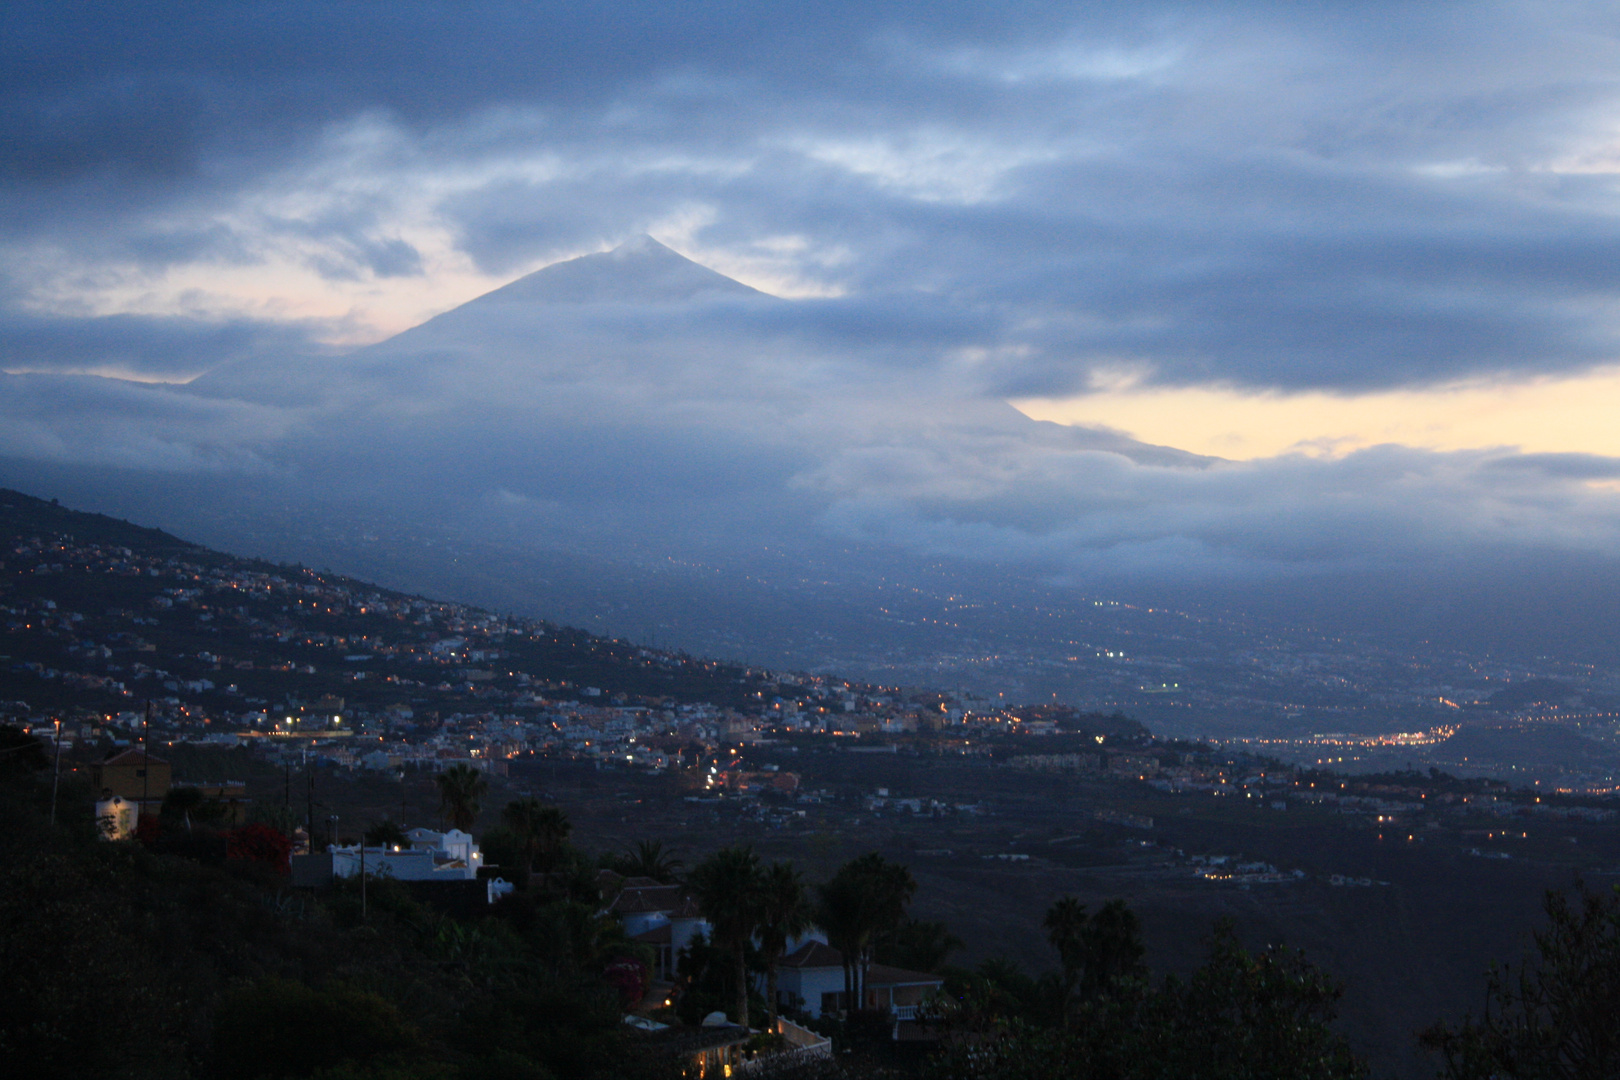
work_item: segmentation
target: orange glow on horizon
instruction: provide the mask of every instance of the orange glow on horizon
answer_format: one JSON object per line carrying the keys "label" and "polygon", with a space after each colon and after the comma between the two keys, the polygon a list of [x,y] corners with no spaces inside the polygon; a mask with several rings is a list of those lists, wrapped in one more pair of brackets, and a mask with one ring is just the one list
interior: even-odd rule
{"label": "orange glow on horizon", "polygon": [[[1612,420],[1620,404],[1620,366],[1609,366],[1571,377],[1462,382],[1430,388],[1343,395],[1316,391],[1295,394],[1242,390],[1228,386],[1160,387],[1124,379],[1075,397],[1017,399],[1010,403],[1030,417],[1064,424],[1102,426],[1126,432],[1144,442],[1232,460],[1246,460],[1295,453],[1334,458],[1369,446],[1392,443],[1440,451],[1512,447],[1528,453],[1586,453],[1620,457],[1620,427]],[[1594,481],[1591,486],[1616,489],[1614,481]]]}

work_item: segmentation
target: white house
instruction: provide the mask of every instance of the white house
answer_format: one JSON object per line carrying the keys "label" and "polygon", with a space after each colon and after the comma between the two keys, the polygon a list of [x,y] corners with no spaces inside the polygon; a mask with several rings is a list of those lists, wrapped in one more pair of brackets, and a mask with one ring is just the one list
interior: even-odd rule
{"label": "white house", "polygon": [[631,877],[622,882],[620,890],[606,910],[621,922],[627,935],[637,942],[653,946],[658,953],[653,975],[667,981],[674,977],[677,955],[700,933],[707,937],[712,936],[712,928],[699,911],[695,902],[682,887],[662,884],[651,878]]}
{"label": "white house", "polygon": [[781,1006],[799,1005],[813,1018],[840,1013],[844,1006],[844,973],[841,953],[820,940],[809,940],[778,960],[778,992]]}
{"label": "white house", "polygon": [[419,828],[408,831],[409,846],[395,845],[365,846],[362,854],[362,845],[329,846],[333,877],[353,877],[361,872],[362,860],[366,874],[386,875],[399,880],[420,881],[475,880],[484,858],[470,835],[455,829],[442,833]]}
{"label": "white house", "polygon": [[[807,940],[778,960],[778,990],[780,1007],[800,1006],[813,1018],[841,1012],[846,1008],[842,953],[820,940]],[[943,988],[943,977],[876,964],[867,966],[864,979],[865,1009],[888,1011],[898,1021],[915,1020],[919,1006]]]}

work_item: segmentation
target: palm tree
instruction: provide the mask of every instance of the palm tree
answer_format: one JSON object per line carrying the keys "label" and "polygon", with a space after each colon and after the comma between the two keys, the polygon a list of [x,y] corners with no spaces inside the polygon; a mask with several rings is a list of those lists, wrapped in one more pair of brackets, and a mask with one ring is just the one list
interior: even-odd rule
{"label": "palm tree", "polygon": [[818,888],[819,900],[816,919],[827,934],[828,943],[841,954],[844,980],[844,1008],[855,1008],[856,971],[859,950],[863,947],[863,906],[859,882],[842,870]]}
{"label": "palm tree", "polygon": [[938,972],[951,953],[964,947],[965,943],[953,934],[943,922],[924,921],[908,917],[893,932],[884,934],[876,944],[874,954],[879,962],[922,972]]}
{"label": "palm tree", "polygon": [[820,890],[819,921],[828,934],[829,943],[844,955],[846,1006],[851,1009],[863,1008],[864,973],[871,962],[875,939],[881,934],[895,930],[904,919],[906,906],[915,890],[916,883],[906,866],[889,862],[875,851],[846,863]]}
{"label": "palm tree", "polygon": [[363,835],[364,843],[370,846],[387,846],[394,845],[402,847],[408,845],[409,839],[401,825],[390,819],[386,818],[368,828]]}
{"label": "palm tree", "polygon": [[743,846],[723,848],[695,867],[688,878],[688,884],[696,896],[699,906],[712,928],[712,942],[732,954],[736,999],[736,1023],[748,1027],[748,990],[745,955],[746,949],[758,926],[760,911],[760,860],[750,848]]}
{"label": "palm tree", "polygon": [[775,1029],[778,1006],[778,963],[788,941],[808,930],[811,924],[811,913],[802,876],[787,862],[777,862],[764,869],[759,881],[759,920],[758,933],[767,966],[767,1005],[771,1028]]}
{"label": "palm tree", "polygon": [[1063,972],[1065,987],[1065,1000],[1072,995],[1080,980],[1085,963],[1086,938],[1089,919],[1085,905],[1072,896],[1063,896],[1045,914],[1044,924],[1049,942],[1058,953]]}
{"label": "palm tree", "polygon": [[1085,906],[1072,896],[1064,896],[1047,911],[1044,922],[1050,942],[1057,951],[1063,968],[1066,999],[1078,989],[1082,998],[1089,999],[1109,993],[1120,981],[1140,974],[1143,951],[1139,918],[1121,899],[1109,901],[1094,915],[1088,915]]}
{"label": "palm tree", "polygon": [[638,876],[650,878],[663,883],[669,883],[675,879],[682,864],[681,860],[672,856],[665,848],[661,840],[641,840],[615,861],[615,866],[627,876]]}
{"label": "palm tree", "polygon": [[502,822],[523,842],[526,866],[532,874],[537,855],[544,856],[544,873],[550,873],[571,830],[571,824],[566,813],[558,807],[545,805],[534,797],[509,802],[502,812]]}
{"label": "palm tree", "polygon": [[453,827],[464,832],[470,830],[481,809],[481,799],[488,789],[488,782],[480,771],[466,764],[456,764],[439,773],[435,779],[439,790],[442,814],[447,818]]}
{"label": "palm tree", "polygon": [[1139,917],[1119,898],[1104,905],[1091,920],[1085,935],[1086,953],[1086,966],[1081,985],[1082,996],[1088,998],[1109,994],[1124,980],[1143,975],[1142,958],[1144,954]]}

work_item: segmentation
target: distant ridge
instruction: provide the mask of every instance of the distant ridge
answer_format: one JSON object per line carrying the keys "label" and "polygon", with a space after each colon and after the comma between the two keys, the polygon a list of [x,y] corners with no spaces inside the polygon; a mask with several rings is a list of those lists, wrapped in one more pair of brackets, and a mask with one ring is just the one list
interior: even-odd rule
{"label": "distant ridge", "polygon": [[70,535],[82,543],[114,544],[149,553],[179,554],[204,550],[198,546],[159,529],[142,526],[107,515],[70,509],[60,505],[57,500],[45,500],[8,488],[0,488],[0,534],[57,533]]}

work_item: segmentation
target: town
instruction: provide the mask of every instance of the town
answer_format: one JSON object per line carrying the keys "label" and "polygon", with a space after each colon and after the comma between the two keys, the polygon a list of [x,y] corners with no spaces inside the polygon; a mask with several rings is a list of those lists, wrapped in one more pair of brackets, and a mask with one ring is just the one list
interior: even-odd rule
{"label": "town", "polygon": [[[1433,988],[1370,996],[1358,990],[1387,977],[1392,957],[1414,949],[1456,974],[1455,998],[1491,958],[1455,940],[1458,893],[1491,896],[1491,918],[1524,918],[1542,887],[1620,869],[1610,793],[1402,767],[1371,775],[1269,753],[1264,742],[1160,738],[1123,713],[993,701],[969,692],[895,687],[711,660],[385,589],[327,572],[231,558],[159,534],[5,493],[12,529],[0,568],[6,656],[0,720],[42,741],[55,775],[92,796],[103,836],[124,838],[167,820],[285,834],[293,886],[327,888],[378,876],[430,885],[457,910],[499,903],[534,874],[534,855],[514,841],[506,809],[533,804],[565,817],[573,841],[619,867],[585,891],[650,953],[641,1022],[654,1032],[675,1021],[682,950],[715,928],[669,875],[640,874],[624,854],[652,844],[694,866],[730,846],[793,865],[811,881],[833,881],[852,851],[869,850],[906,868],[915,890],[912,918],[957,941],[958,961],[1039,970],[1053,961],[1041,927],[1046,907],[1066,894],[1099,906],[1124,896],[1142,916],[1145,953],[1155,968],[1186,971],[1222,914],[1287,933],[1353,985],[1343,1007],[1345,1028],[1365,1046],[1378,1046]],[[799,1049],[825,1047],[822,1008],[839,1015],[845,964],[823,930],[783,944],[783,1021]],[[916,1025],[919,1003],[942,987],[941,962],[890,949],[866,983],[898,1024]],[[1333,927],[1354,913],[1394,935],[1381,951],[1345,950]],[[747,1033],[728,1028],[698,1040],[709,1064],[738,1063]],[[1380,1066],[1410,1072],[1415,1049],[1373,1051]],[[447,783],[480,793],[453,821]],[[1405,912],[1399,927],[1376,921],[1392,901]]]}

